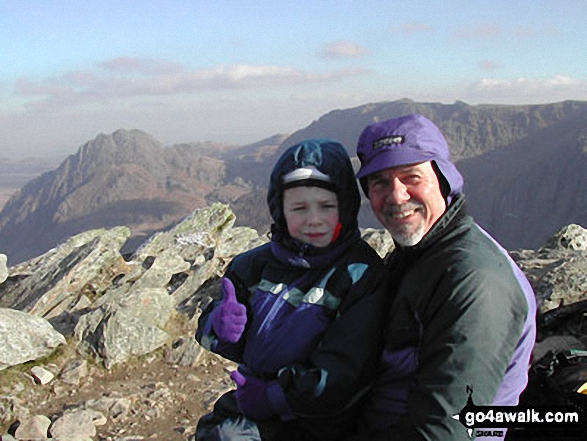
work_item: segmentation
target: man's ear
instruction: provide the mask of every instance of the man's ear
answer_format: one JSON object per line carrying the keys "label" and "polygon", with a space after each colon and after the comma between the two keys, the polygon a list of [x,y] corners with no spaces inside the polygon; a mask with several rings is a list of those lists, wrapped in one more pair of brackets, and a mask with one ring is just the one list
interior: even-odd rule
{"label": "man's ear", "polygon": [[448,198],[451,192],[450,184],[449,183],[442,173],[434,160],[432,160],[431,163],[433,169],[436,175],[439,182],[439,185],[442,195],[447,202],[447,206],[451,204]]}

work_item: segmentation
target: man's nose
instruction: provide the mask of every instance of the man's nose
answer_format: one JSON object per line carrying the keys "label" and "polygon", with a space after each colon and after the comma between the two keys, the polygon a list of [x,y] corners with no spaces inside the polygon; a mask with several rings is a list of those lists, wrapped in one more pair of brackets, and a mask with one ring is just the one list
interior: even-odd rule
{"label": "man's nose", "polygon": [[407,202],[410,198],[407,186],[398,179],[394,179],[390,190],[387,195],[387,202],[391,204],[401,204]]}

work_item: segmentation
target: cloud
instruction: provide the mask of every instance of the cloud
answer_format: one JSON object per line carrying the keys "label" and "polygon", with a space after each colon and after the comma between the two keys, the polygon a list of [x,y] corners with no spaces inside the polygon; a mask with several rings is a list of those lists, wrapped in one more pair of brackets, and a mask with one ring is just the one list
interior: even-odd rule
{"label": "cloud", "polygon": [[336,59],[359,58],[364,56],[369,53],[368,49],[355,43],[346,41],[348,42],[339,42],[333,43],[329,45],[322,49],[320,53],[321,58],[326,59]]}
{"label": "cloud", "polygon": [[114,72],[121,72],[150,74],[165,73],[181,70],[181,65],[167,60],[160,60],[144,58],[122,57],[118,57],[101,63],[98,65],[105,69]]}
{"label": "cloud", "polygon": [[556,75],[550,78],[534,79],[521,77],[516,79],[507,79],[485,78],[471,85],[467,93],[471,97],[476,101],[495,102],[513,102],[530,104],[536,102],[555,102],[569,99],[582,100],[587,99],[587,82],[571,77],[560,75]]}
{"label": "cloud", "polygon": [[57,77],[47,78],[36,81],[24,78],[17,80],[16,92],[19,96],[33,99],[28,105],[34,107],[43,107],[73,105],[88,102],[104,102],[114,99],[134,97],[148,97],[203,93],[217,90],[236,89],[268,88],[313,83],[333,82],[369,73],[364,69],[342,69],[325,72],[313,72],[289,67],[265,65],[221,65],[213,67],[190,70],[181,65],[169,61],[126,57],[119,57],[100,63],[91,70],[69,72]]}
{"label": "cloud", "polygon": [[502,28],[496,25],[486,24],[474,28],[464,29],[458,31],[453,35],[457,39],[461,39],[465,40],[472,39],[492,39],[497,38],[501,36],[503,32]]}
{"label": "cloud", "polygon": [[428,24],[420,22],[411,22],[407,23],[404,23],[390,26],[390,32],[407,35],[412,35],[426,33],[431,31],[432,29]]}

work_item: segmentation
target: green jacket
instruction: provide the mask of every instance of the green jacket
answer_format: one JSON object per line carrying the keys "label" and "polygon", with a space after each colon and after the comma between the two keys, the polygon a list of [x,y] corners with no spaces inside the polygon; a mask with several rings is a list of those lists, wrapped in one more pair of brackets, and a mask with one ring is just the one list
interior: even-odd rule
{"label": "green jacket", "polygon": [[472,388],[472,398],[475,405],[516,405],[520,394],[527,384],[527,370],[535,339],[535,296],[527,280],[508,254],[466,214],[464,197],[460,195],[420,243],[413,247],[397,248],[388,262],[390,273],[389,288],[394,296],[385,333],[385,349],[382,356],[381,370],[366,413],[371,428],[380,431],[380,440],[470,440],[465,427],[451,416],[459,413],[467,403],[468,387]]}

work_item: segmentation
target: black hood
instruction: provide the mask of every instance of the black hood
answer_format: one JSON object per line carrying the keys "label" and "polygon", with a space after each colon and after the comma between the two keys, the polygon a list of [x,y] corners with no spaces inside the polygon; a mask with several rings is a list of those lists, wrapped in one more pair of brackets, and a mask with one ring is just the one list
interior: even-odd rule
{"label": "black hood", "polygon": [[282,182],[283,176],[299,168],[312,166],[330,178],[338,197],[339,219],[342,226],[339,238],[346,238],[358,230],[357,218],[360,206],[360,195],[349,155],[344,147],[338,142],[327,139],[308,139],[288,148],[278,160],[271,174],[267,198],[269,209],[274,222],[271,233],[288,238],[287,227],[283,213],[283,195],[284,187]]}

